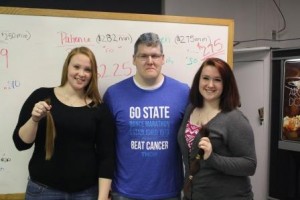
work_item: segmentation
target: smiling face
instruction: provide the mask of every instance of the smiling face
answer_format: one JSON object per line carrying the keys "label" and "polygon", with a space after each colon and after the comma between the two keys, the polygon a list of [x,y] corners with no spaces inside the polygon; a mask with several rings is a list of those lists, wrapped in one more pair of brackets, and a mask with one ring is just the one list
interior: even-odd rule
{"label": "smiling face", "polygon": [[199,86],[199,90],[202,96],[203,96],[203,100],[207,102],[219,102],[223,91],[223,82],[220,74],[216,67],[209,65],[205,66],[204,66],[200,77]]}
{"label": "smiling face", "polygon": [[67,84],[73,88],[73,89],[78,91],[82,90],[83,91],[89,83],[91,79],[92,75],[92,70],[91,63],[89,57],[83,54],[75,54],[71,59],[69,64],[68,67],[67,78],[68,80],[66,84]]}
{"label": "smiling face", "polygon": [[164,56],[162,53],[159,45],[153,46],[154,45],[149,46],[145,44],[140,44],[136,53],[133,57],[133,63],[136,67],[136,78],[139,80],[143,83],[152,83],[154,84],[158,82],[160,77],[162,76],[161,74],[162,66],[164,63]]}

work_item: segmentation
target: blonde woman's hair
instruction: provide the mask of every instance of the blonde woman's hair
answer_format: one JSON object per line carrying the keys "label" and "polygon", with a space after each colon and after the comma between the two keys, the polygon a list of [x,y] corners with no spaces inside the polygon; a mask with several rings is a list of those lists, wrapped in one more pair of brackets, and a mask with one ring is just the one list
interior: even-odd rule
{"label": "blonde woman's hair", "polygon": [[[48,110],[47,114],[46,119],[47,117],[46,134],[45,148],[46,154],[45,159],[48,160],[50,160],[51,159],[54,152],[54,143],[56,135],[56,131],[54,121],[51,113]],[[47,99],[45,100],[47,104],[51,105],[51,100],[49,99]]]}
{"label": "blonde woman's hair", "polygon": [[[85,55],[90,59],[92,74],[90,82],[86,87],[85,90],[85,96],[84,96],[86,104],[88,105],[87,101],[87,97],[91,99],[93,103],[93,106],[97,106],[98,104],[102,102],[98,87],[98,79],[97,64],[96,59],[94,54],[89,48],[85,47],[76,47],[70,51],[66,59],[65,60],[62,71],[61,84],[60,86],[64,86],[66,83],[68,79],[68,67],[71,59],[74,55],[81,54]],[[49,160],[52,158],[54,151],[56,132],[54,121],[51,113],[48,110],[47,115],[46,137],[45,146],[46,155],[45,160]],[[50,105],[51,103],[50,99],[46,99],[45,101]]]}

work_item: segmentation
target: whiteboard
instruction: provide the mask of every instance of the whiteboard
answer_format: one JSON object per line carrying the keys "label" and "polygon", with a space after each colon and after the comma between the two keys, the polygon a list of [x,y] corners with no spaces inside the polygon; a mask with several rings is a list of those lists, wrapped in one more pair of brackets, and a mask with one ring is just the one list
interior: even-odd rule
{"label": "whiteboard", "polygon": [[17,151],[13,144],[12,135],[22,105],[31,92],[38,87],[54,87],[60,84],[61,73],[64,60],[71,49],[78,46],[87,46],[95,53],[98,65],[99,88],[102,96],[108,86],[135,74],[135,68],[132,63],[133,47],[136,40],[140,34],[147,32],[155,32],[159,35],[163,45],[165,57],[165,64],[163,68],[163,73],[190,85],[195,73],[205,58],[210,57],[218,57],[232,63],[233,33],[233,20],[159,15],[128,14],[81,11],[55,10],[0,7],[0,124],[0,194],[24,193],[28,176],[28,163],[33,149],[21,152]]}

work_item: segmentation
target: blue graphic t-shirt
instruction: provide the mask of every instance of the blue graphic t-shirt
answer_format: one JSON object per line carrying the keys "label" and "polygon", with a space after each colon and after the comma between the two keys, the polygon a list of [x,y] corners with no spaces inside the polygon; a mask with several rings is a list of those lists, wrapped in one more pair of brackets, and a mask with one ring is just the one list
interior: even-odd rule
{"label": "blue graphic t-shirt", "polygon": [[117,127],[116,153],[117,155],[117,167],[112,185],[113,191],[130,198],[143,199],[159,199],[175,197],[180,194],[183,182],[182,165],[181,157],[177,142],[177,134],[188,100],[189,86],[166,76],[162,87],[152,90],[144,90],[136,86],[132,77],[124,80],[108,88],[104,96],[104,100],[111,110],[115,118]]}

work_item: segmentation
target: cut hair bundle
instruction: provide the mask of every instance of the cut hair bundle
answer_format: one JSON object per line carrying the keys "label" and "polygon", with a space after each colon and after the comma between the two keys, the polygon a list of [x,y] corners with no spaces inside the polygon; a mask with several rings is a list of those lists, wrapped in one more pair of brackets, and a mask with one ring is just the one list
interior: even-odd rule
{"label": "cut hair bundle", "polygon": [[[50,111],[47,111],[46,133],[46,137],[45,146],[46,155],[45,159],[48,160],[50,160],[52,158],[54,151],[54,143],[56,135],[56,131],[54,121],[52,115]],[[45,100],[47,104],[51,105],[51,100],[49,99],[47,99]]]}

